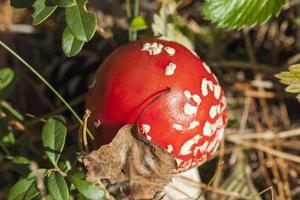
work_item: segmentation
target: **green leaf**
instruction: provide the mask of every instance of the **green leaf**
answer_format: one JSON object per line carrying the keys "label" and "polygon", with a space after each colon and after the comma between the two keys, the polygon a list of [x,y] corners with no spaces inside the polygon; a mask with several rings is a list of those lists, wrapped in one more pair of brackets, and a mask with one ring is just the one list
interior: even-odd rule
{"label": "green leaf", "polygon": [[31,163],[31,159],[30,161],[29,159],[25,157],[19,156],[11,157],[13,156],[7,156],[6,158],[11,162],[13,169],[17,172],[22,175],[26,175],[30,172],[29,165]]}
{"label": "green leaf", "polygon": [[35,179],[31,179],[23,178],[25,179],[20,179],[15,185],[11,187],[8,193],[8,200],[17,200],[24,199],[28,200],[32,199],[36,196],[38,195],[38,191],[34,185]]}
{"label": "green leaf", "polygon": [[16,157],[10,156],[5,157],[13,163],[18,164],[23,164],[27,165],[31,163],[31,159],[30,161],[28,158],[21,156],[14,156]]}
{"label": "green leaf", "polygon": [[96,14],[87,12],[86,7],[87,0],[76,0],[76,5],[71,7],[66,7],[65,12],[66,22],[68,27],[74,36],[78,39],[82,41],[89,41],[93,36],[96,30]]}
{"label": "green leaf", "polygon": [[41,23],[45,20],[54,12],[57,7],[57,6],[53,4],[50,0],[36,0],[34,4],[33,3],[34,11],[34,12],[32,16],[33,18],[33,25],[35,26]]}
{"label": "green leaf", "polygon": [[0,70],[0,92],[7,86],[11,83],[14,77],[14,71],[12,69],[8,68],[4,68]]}
{"label": "green leaf", "polygon": [[10,5],[15,8],[27,8],[32,6],[35,0],[10,0]]}
{"label": "green leaf", "polygon": [[289,85],[284,90],[290,93],[297,93],[299,94],[295,97],[300,101],[300,64],[296,64],[289,67],[289,71],[285,71],[280,73],[280,74],[275,75],[279,80],[280,78],[280,82],[286,85]]}
{"label": "green leaf", "polygon": [[83,47],[84,41],[78,40],[71,32],[68,27],[66,27],[63,34],[62,43],[62,48],[65,54],[70,57],[74,56],[79,53],[82,47]]}
{"label": "green leaf", "polygon": [[294,83],[296,84],[292,84],[286,87],[285,90],[286,92],[293,93],[300,93],[300,83]]}
{"label": "green leaf", "polygon": [[144,30],[148,28],[148,26],[146,21],[142,16],[138,16],[134,18],[131,22],[131,27],[137,31]]}
{"label": "green leaf", "polygon": [[54,199],[53,198],[51,195],[47,195],[46,198],[46,200],[56,200]]}
{"label": "green leaf", "polygon": [[58,166],[62,171],[66,173],[72,169],[72,167],[70,161],[66,160],[68,161],[62,161],[58,162]]}
{"label": "green leaf", "polygon": [[179,29],[173,21],[170,22],[169,18],[174,15],[177,6],[175,2],[171,2],[169,3],[163,3],[160,9],[159,14],[155,14],[153,19],[153,23],[151,24],[152,30],[155,36],[160,37],[164,39],[173,41],[177,42],[181,44],[187,48],[193,51],[194,50],[194,46],[192,41]]}
{"label": "green leaf", "polygon": [[73,171],[72,170],[71,176],[74,177],[75,177],[82,180],[83,179],[85,178],[85,173],[81,171],[75,171],[77,170]]}
{"label": "green leaf", "polygon": [[20,121],[23,121],[24,119],[24,117],[14,108],[8,103],[6,102],[2,102],[2,103],[1,107],[2,105],[4,112],[5,110],[5,113],[9,114],[9,116],[14,118]]}
{"label": "green leaf", "polygon": [[75,0],[51,0],[53,4],[58,6],[61,7],[70,7],[76,5],[76,4]]}
{"label": "green leaf", "polygon": [[35,186],[37,185],[33,185],[26,193],[23,199],[25,200],[29,200],[36,199],[37,196],[38,198],[39,191],[37,187]]}
{"label": "green leaf", "polygon": [[87,198],[92,200],[96,200],[105,199],[106,194],[105,190],[99,187],[92,183],[87,182],[75,176],[72,176],[71,179],[72,184],[74,184],[74,185],[81,194]]}
{"label": "green leaf", "polygon": [[300,64],[297,64],[290,66],[289,69],[291,72],[300,73]]}
{"label": "green leaf", "polygon": [[48,190],[52,197],[56,200],[68,200],[69,196],[69,194],[68,187],[64,178],[60,173],[56,172],[52,172],[48,178],[47,181],[47,186]]}
{"label": "green leaf", "polygon": [[48,157],[52,163],[56,166],[61,153],[64,147],[66,136],[67,130],[65,125],[65,121],[63,117],[54,117],[49,119],[48,119],[42,130],[42,138],[43,146]]}
{"label": "green leaf", "polygon": [[263,0],[265,1],[259,0],[206,0],[202,8],[202,12],[205,18],[217,24],[218,27],[224,27],[232,29],[241,28],[247,26],[251,27],[257,24],[262,24],[264,23],[273,16],[278,16],[283,6],[287,0]]}
{"label": "green leaf", "polygon": [[7,134],[3,136],[1,140],[2,140],[3,143],[10,145],[15,143],[15,138],[13,133],[12,132],[8,132]]}

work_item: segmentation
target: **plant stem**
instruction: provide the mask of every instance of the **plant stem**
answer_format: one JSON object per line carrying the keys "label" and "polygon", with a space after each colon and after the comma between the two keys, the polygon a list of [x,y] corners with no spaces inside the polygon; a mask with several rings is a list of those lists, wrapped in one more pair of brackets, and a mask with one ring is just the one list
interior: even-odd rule
{"label": "plant stem", "polygon": [[139,14],[139,0],[135,0],[134,5],[134,17],[137,17]]}
{"label": "plant stem", "polygon": [[88,118],[89,118],[91,113],[90,110],[87,109],[85,112],[84,119],[83,123],[84,123],[82,131],[82,135],[83,145],[85,153],[89,153],[88,141],[87,140],[86,134],[87,130],[87,126]]}
{"label": "plant stem", "polygon": [[[0,45],[10,53],[14,56],[30,70],[33,74],[49,88],[57,97],[68,109],[82,126],[83,124],[83,122],[76,112],[67,102],[53,87],[53,86],[48,83],[46,79],[45,79],[29,64],[20,56],[14,51],[4,43],[0,40]],[[88,133],[92,140],[94,139],[94,138],[90,131],[88,131]]]}
{"label": "plant stem", "polygon": [[16,110],[6,102],[4,101],[0,101],[0,105],[6,109],[8,111],[15,117],[19,120],[22,121],[24,120],[24,117]]}
{"label": "plant stem", "polygon": [[132,15],[131,17],[131,4],[130,0],[126,0],[125,3],[127,18],[130,19],[131,19]]}
{"label": "plant stem", "polygon": [[127,16],[129,23],[130,23],[128,31],[129,39],[129,41],[135,41],[137,38],[137,31],[131,27],[131,22],[133,19],[134,18],[138,16],[139,14],[139,0],[135,0],[134,3],[134,9],[132,14],[131,8],[131,4],[130,0],[126,0],[125,4]]}

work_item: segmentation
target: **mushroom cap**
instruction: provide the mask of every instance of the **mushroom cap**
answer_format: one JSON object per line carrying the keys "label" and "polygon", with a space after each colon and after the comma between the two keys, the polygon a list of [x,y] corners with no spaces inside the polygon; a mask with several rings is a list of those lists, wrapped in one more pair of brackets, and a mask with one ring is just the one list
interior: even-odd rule
{"label": "mushroom cap", "polygon": [[88,93],[85,107],[91,111],[88,126],[95,136],[93,147],[98,149],[101,145],[110,143],[120,127],[126,124],[132,124],[136,122],[141,136],[167,150],[176,158],[178,165],[178,173],[202,164],[216,150],[223,135],[226,124],[226,100],[223,92],[216,78],[207,65],[192,52],[178,43],[156,39],[144,39],[119,47],[105,60],[96,72],[95,81]]}

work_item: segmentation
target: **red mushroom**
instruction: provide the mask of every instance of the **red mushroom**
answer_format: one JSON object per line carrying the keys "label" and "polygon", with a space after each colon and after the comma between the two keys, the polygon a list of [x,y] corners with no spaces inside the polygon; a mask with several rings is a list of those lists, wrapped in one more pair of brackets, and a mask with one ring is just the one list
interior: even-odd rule
{"label": "red mushroom", "polygon": [[148,39],[134,42],[119,48],[110,55],[99,68],[96,74],[95,83],[87,95],[86,106],[91,112],[88,126],[95,136],[94,149],[101,145],[109,143],[115,135],[120,127],[126,124],[137,123],[140,135],[171,153],[175,157],[178,164],[178,172],[200,165],[217,149],[219,142],[223,135],[226,122],[226,100],[218,81],[207,65],[190,51],[178,43],[156,39]]}

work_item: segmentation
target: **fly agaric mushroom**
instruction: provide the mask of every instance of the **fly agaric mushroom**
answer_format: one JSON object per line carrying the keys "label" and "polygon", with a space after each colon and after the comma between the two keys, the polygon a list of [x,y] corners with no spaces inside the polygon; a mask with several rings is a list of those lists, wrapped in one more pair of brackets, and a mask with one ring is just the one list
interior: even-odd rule
{"label": "fly agaric mushroom", "polygon": [[217,149],[219,142],[223,135],[226,123],[226,99],[216,78],[208,66],[190,51],[178,43],[156,39],[144,39],[122,46],[116,50],[105,60],[96,73],[95,82],[89,92],[86,101],[86,108],[91,111],[88,126],[94,135],[93,148],[97,148],[110,142],[122,126],[126,124],[137,124],[139,134],[149,141],[158,145],[169,152],[176,159],[178,166],[177,172],[181,172],[201,164]]}

